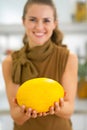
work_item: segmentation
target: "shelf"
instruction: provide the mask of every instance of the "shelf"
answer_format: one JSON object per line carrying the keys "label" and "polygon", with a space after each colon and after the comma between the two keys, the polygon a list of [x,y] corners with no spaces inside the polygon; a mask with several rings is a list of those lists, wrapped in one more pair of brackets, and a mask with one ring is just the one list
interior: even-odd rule
{"label": "shelf", "polygon": [[0,35],[4,35],[17,34],[23,34],[24,32],[24,27],[20,24],[15,24],[13,25],[0,25]]}
{"label": "shelf", "polygon": [[[72,33],[70,34],[75,33],[87,33],[87,23],[60,23],[59,26],[60,29],[63,33],[67,34],[68,33]],[[20,25],[15,24],[13,25],[0,25],[0,35],[4,35],[3,34],[5,35],[16,34],[23,34],[24,33],[24,29],[23,25],[19,24]]]}
{"label": "shelf", "polygon": [[79,33],[79,34],[83,33],[87,33],[87,23],[63,23],[65,24],[61,23],[59,25],[60,29],[64,32],[63,33],[67,34],[68,33],[72,34],[75,33]]}

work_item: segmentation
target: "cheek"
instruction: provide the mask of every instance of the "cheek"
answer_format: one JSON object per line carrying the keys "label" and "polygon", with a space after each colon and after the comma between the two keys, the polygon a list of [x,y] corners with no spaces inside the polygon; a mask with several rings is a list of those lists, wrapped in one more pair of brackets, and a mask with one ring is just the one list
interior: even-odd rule
{"label": "cheek", "polygon": [[48,29],[51,33],[55,28],[54,24],[51,24],[48,28]]}
{"label": "cheek", "polygon": [[28,23],[26,26],[26,30],[30,31],[34,28],[34,24]]}
{"label": "cheek", "polygon": [[27,26],[27,30],[30,31],[33,29],[32,26],[28,25],[30,26]]}
{"label": "cheek", "polygon": [[32,32],[33,28],[29,26],[26,28],[26,31],[27,35],[31,35],[33,31]]}
{"label": "cheek", "polygon": [[52,29],[52,26],[48,29],[50,34],[51,33],[52,33],[54,29],[53,27]]}

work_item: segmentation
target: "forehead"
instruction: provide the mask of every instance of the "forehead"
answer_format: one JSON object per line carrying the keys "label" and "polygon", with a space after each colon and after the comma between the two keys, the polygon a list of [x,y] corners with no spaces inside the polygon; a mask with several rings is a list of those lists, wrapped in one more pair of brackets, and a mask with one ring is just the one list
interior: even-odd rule
{"label": "forehead", "polygon": [[42,17],[52,17],[50,18],[54,17],[54,12],[51,6],[47,5],[37,4],[33,4],[27,8],[27,14],[25,14],[29,16]]}

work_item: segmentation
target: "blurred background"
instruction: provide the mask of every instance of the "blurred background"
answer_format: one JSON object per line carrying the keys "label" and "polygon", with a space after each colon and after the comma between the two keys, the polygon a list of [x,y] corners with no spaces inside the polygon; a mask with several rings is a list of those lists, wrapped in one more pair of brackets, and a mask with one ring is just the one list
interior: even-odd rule
{"label": "blurred background", "polygon": [[[54,0],[54,2],[55,2],[58,14],[58,18],[59,26],[60,30],[64,33],[64,38],[63,43],[67,45],[70,50],[76,54],[77,54],[79,61],[79,65],[78,63],[79,68],[78,75],[78,88],[77,95],[75,103],[75,109],[74,113],[71,118],[73,125],[73,130],[87,130],[87,0]],[[12,130],[13,126],[13,121],[11,117],[10,116],[9,110],[9,106],[5,90],[5,86],[2,71],[2,62],[4,59],[11,51],[16,50],[22,47],[22,40],[24,33],[24,29],[22,25],[22,21],[21,19],[24,5],[26,1],[27,0],[0,0],[0,47],[0,130]]]}

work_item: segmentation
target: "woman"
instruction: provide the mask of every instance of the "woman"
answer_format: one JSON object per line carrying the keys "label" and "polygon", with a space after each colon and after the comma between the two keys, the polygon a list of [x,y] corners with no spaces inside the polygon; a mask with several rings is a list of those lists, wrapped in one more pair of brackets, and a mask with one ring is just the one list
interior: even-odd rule
{"label": "woman", "polygon": [[[77,76],[78,64],[77,57],[69,51],[66,47],[62,45],[62,36],[61,32],[57,29],[57,16],[55,7],[52,1],[50,0],[28,0],[26,4],[25,5],[23,15],[23,24],[25,28],[25,35],[23,40],[24,44],[24,47],[19,50],[14,52],[6,58],[3,62],[3,73],[5,81],[6,86],[6,90],[10,107],[10,109],[11,115],[14,121],[14,130],[71,130],[72,128],[70,120],[70,118],[74,110],[74,103],[76,94],[77,86]],[[45,77],[53,79],[57,81],[62,84],[66,93],[64,99],[60,99],[60,101],[54,103],[54,106],[51,106],[48,113],[38,113],[30,108],[26,111],[24,106],[20,107],[17,103],[15,99],[18,88],[24,81],[37,77]]]}

